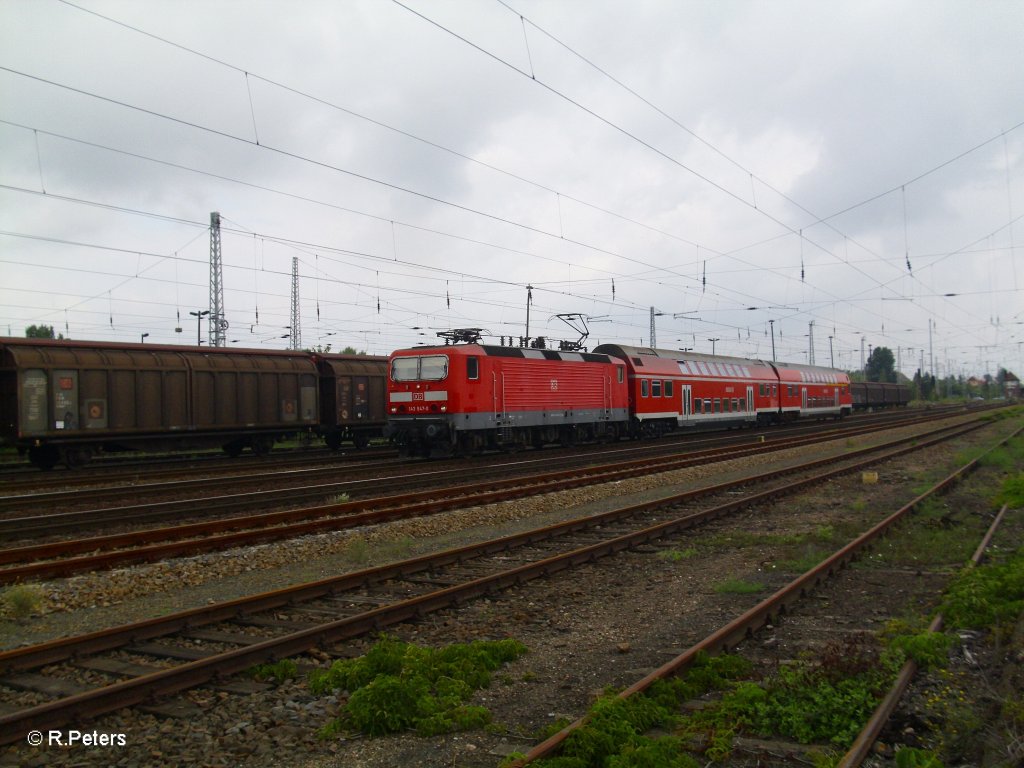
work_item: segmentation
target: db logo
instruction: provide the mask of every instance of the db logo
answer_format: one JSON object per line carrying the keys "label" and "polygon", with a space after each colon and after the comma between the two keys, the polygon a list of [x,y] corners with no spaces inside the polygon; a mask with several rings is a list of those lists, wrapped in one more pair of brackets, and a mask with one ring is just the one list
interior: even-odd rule
{"label": "db logo", "polygon": [[550,390],[553,391],[558,391],[558,382],[556,379],[552,379],[551,381],[550,379]]}
{"label": "db logo", "polygon": [[412,395],[412,401],[424,401],[424,392],[413,392]]}

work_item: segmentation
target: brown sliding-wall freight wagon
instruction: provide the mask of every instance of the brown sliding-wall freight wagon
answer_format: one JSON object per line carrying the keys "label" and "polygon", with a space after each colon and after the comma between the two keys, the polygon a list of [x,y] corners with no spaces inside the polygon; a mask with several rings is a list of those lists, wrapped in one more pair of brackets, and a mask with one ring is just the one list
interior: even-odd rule
{"label": "brown sliding-wall freight wagon", "polygon": [[61,461],[75,467],[99,451],[191,449],[218,445],[233,455],[248,447],[259,453],[269,450],[276,439],[318,431],[318,370],[308,353],[173,346],[0,338],[0,441],[25,451],[34,464],[48,469]]}
{"label": "brown sliding-wall freight wagon", "polygon": [[364,448],[371,438],[382,436],[386,415],[386,388],[387,356],[328,354],[313,355],[320,375],[320,388],[321,432],[328,446],[334,450],[339,449],[344,441],[352,441],[357,448]]}

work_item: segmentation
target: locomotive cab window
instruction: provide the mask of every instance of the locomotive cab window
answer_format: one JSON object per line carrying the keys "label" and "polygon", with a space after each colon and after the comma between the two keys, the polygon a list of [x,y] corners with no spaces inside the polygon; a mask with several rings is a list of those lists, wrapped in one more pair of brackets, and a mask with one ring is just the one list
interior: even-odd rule
{"label": "locomotive cab window", "polygon": [[448,357],[441,355],[430,356],[393,358],[391,368],[391,379],[396,382],[421,380],[428,381],[441,381],[447,377],[448,365]]}
{"label": "locomotive cab window", "polygon": [[617,382],[621,384],[624,380],[624,366],[616,366],[617,374]]}
{"label": "locomotive cab window", "polygon": [[467,359],[467,378],[470,380],[475,380],[479,379],[479,358],[475,356],[469,356]]}

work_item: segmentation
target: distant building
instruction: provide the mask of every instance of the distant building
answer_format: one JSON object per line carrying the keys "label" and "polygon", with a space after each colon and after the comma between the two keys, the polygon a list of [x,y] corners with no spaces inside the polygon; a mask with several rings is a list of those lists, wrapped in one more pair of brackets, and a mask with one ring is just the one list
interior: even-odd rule
{"label": "distant building", "polygon": [[1011,372],[1007,372],[1003,383],[1004,395],[1009,399],[1018,399],[1021,395],[1021,384],[1019,378]]}

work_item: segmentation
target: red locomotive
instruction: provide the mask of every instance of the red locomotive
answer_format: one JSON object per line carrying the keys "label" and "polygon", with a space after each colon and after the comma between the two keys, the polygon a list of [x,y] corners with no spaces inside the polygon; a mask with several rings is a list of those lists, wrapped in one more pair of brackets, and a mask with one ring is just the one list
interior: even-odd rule
{"label": "red locomotive", "polygon": [[604,354],[470,344],[416,348],[392,352],[388,378],[389,412],[385,435],[391,437],[405,455],[430,455],[434,453],[475,453],[486,448],[538,446],[552,442],[571,444],[578,440],[613,439],[628,432],[629,417],[625,365]]}
{"label": "red locomotive", "polygon": [[534,446],[555,442],[570,444],[583,440],[660,435],[676,429],[698,429],[764,425],[803,418],[843,417],[852,411],[849,376],[841,371],[808,365],[783,365],[757,360],[608,344],[597,347],[593,353],[485,345],[476,343],[398,350],[390,356],[388,383],[388,421],[385,432],[406,455],[476,453],[483,449]]}

